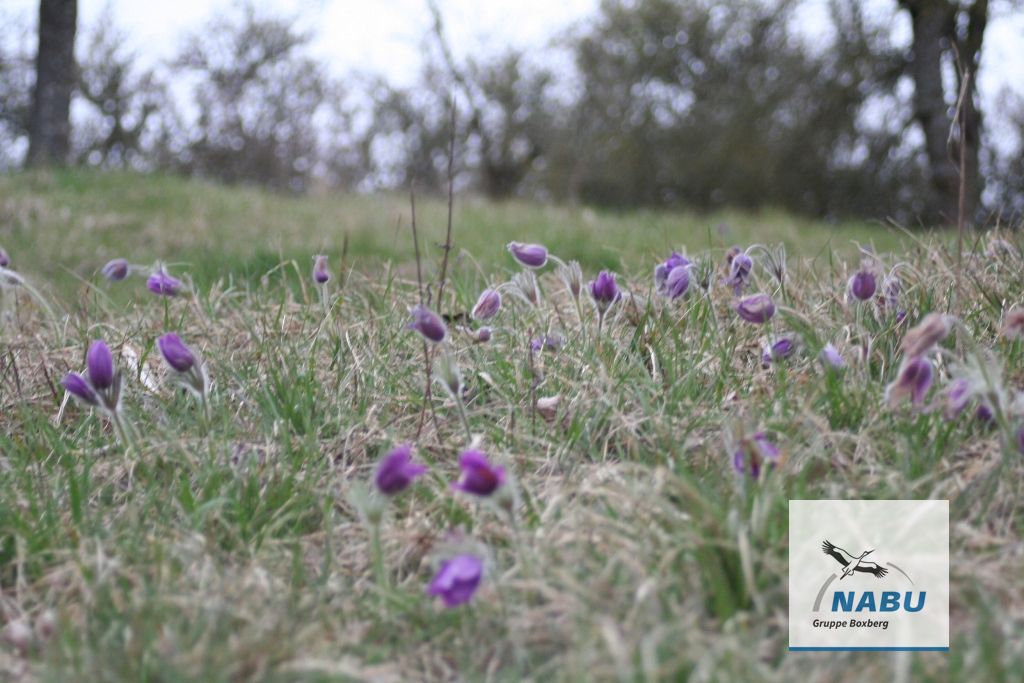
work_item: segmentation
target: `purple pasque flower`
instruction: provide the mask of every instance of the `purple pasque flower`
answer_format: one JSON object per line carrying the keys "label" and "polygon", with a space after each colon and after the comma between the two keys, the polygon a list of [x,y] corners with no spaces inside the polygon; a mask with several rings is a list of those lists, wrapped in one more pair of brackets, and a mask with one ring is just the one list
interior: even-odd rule
{"label": "purple pasque flower", "polygon": [[676,266],[669,271],[665,279],[664,285],[660,293],[672,299],[676,299],[682,296],[687,292],[691,280],[690,276],[691,264]]}
{"label": "purple pasque flower", "polygon": [[446,606],[452,608],[470,601],[480,585],[483,576],[484,564],[482,559],[475,555],[469,554],[461,554],[444,561],[427,588],[427,593],[432,596],[440,597]]}
{"label": "purple pasque flower", "polygon": [[189,347],[185,345],[178,335],[173,333],[169,333],[162,336],[157,340],[157,344],[160,351],[167,364],[174,370],[179,373],[185,373],[192,369],[196,363],[196,357]]}
{"label": "purple pasque flower", "polygon": [[168,274],[166,270],[162,267],[151,275],[147,281],[147,288],[154,294],[162,296],[175,296],[180,293],[183,286],[182,282]]}
{"label": "purple pasque flower", "polygon": [[929,360],[919,355],[905,360],[896,379],[887,386],[886,395],[890,406],[895,407],[910,398],[914,406],[920,407],[933,381],[933,369]]}
{"label": "purple pasque flower", "polygon": [[961,414],[968,404],[972,396],[971,385],[968,379],[964,378],[958,378],[950,383],[945,390],[943,394],[944,409],[943,414],[947,420],[951,420]]}
{"label": "purple pasque flower", "polygon": [[389,496],[394,495],[406,489],[417,478],[427,471],[427,467],[421,464],[412,462],[412,444],[404,444],[391,450],[380,462],[375,477],[376,486],[381,493]]}
{"label": "purple pasque flower", "polygon": [[7,252],[0,246],[0,267],[7,268],[10,264],[10,258]]}
{"label": "purple pasque flower", "polygon": [[453,483],[452,487],[463,492],[482,497],[489,496],[499,489],[505,482],[505,472],[502,466],[493,466],[482,452],[470,449],[463,452],[459,459],[459,466],[462,471],[459,480]]}
{"label": "purple pasque flower", "polygon": [[605,312],[613,303],[619,299],[621,295],[614,274],[607,271],[601,271],[595,279],[589,283],[590,293],[600,312]]}
{"label": "purple pasque flower", "polygon": [[201,400],[205,400],[208,386],[208,378],[206,369],[194,351],[184,343],[178,335],[173,333],[169,333],[158,338],[157,345],[165,361],[174,373],[178,381],[195,396]]}
{"label": "purple pasque flower", "polygon": [[548,259],[548,252],[547,248],[539,244],[530,244],[515,242],[510,242],[507,246],[508,250],[518,263],[525,267],[537,269],[545,266]]}
{"label": "purple pasque flower", "polygon": [[542,336],[531,339],[530,346],[532,352],[549,351],[558,351],[564,344],[564,338],[556,334]]}
{"label": "purple pasque flower", "polygon": [[822,349],[819,354],[819,358],[826,367],[837,370],[845,368],[846,364],[842,356],[832,343],[827,343]]}
{"label": "purple pasque flower", "polygon": [[877,287],[875,275],[871,272],[867,270],[860,270],[848,280],[848,291],[852,296],[861,301],[868,301],[874,296]]}
{"label": "purple pasque flower", "polygon": [[62,385],[72,396],[89,406],[99,406],[111,414],[119,412],[122,378],[115,366],[113,356],[108,346],[101,340],[95,340],[90,346],[86,355],[87,377],[77,373],[69,373],[62,379]]}
{"label": "purple pasque flower", "polygon": [[784,336],[779,338],[764,349],[762,361],[767,365],[772,362],[783,360],[792,356],[797,351],[797,343],[793,338]]}
{"label": "purple pasque flower", "polygon": [[729,264],[729,275],[725,282],[732,286],[737,296],[741,294],[744,288],[748,283],[753,270],[753,260],[747,253],[742,251],[732,255]]}
{"label": "purple pasque flower", "polygon": [[500,292],[495,289],[488,288],[481,293],[471,312],[471,318],[482,321],[491,319],[499,312],[502,302],[502,298]]}
{"label": "purple pasque flower", "polygon": [[773,468],[780,462],[781,451],[770,441],[764,432],[757,432],[753,436],[743,439],[733,454],[733,466],[736,472],[741,475],[748,475],[753,479],[759,479],[763,467]]}
{"label": "purple pasque flower", "polygon": [[766,323],[774,316],[776,309],[774,302],[768,294],[759,293],[741,299],[735,304],[735,308],[739,316],[744,320],[751,323],[760,324]]}
{"label": "purple pasque flower", "polygon": [[315,282],[320,285],[326,284],[331,279],[328,262],[328,257],[325,255],[316,255],[314,258],[314,265],[312,275]]}
{"label": "purple pasque flower", "polygon": [[108,389],[114,385],[116,373],[112,353],[104,341],[95,339],[89,347],[86,359],[89,378],[90,382],[94,388],[101,391]]}
{"label": "purple pasque flower", "polygon": [[71,372],[64,377],[61,382],[64,388],[74,397],[87,405],[94,406],[98,405],[100,401],[100,397],[86,378],[76,372]]}
{"label": "purple pasque flower", "polygon": [[654,273],[655,287],[657,292],[661,294],[666,294],[666,285],[669,275],[675,268],[683,266],[687,267],[692,266],[691,260],[677,252],[673,251],[668,259],[655,267]]}
{"label": "purple pasque flower", "polygon": [[439,343],[443,341],[447,334],[447,329],[443,320],[435,313],[423,305],[417,305],[410,310],[413,319],[406,328],[415,330],[421,334],[426,340],[435,343]]}
{"label": "purple pasque flower", "polygon": [[112,260],[105,264],[101,270],[101,274],[108,280],[114,282],[123,280],[130,274],[131,268],[128,262],[122,258],[118,258]]}
{"label": "purple pasque flower", "polygon": [[484,326],[480,328],[473,333],[472,332],[473,339],[475,343],[484,343],[488,342],[492,339],[493,333],[492,328]]}

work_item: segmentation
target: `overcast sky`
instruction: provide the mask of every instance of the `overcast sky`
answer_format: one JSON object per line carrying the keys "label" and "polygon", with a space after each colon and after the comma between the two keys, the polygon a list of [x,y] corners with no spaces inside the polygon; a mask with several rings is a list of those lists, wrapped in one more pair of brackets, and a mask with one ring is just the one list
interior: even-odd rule
{"label": "overcast sky", "polygon": [[[298,16],[301,26],[314,32],[313,51],[339,75],[353,69],[384,74],[395,82],[407,84],[415,79],[419,66],[422,40],[432,24],[426,0],[259,0],[257,6]],[[593,13],[599,0],[438,0],[454,50],[459,56],[492,51],[509,45],[541,49],[553,35]],[[184,34],[201,26],[214,12],[232,7],[233,0],[79,0],[80,26],[91,27],[109,3],[116,23],[128,34],[130,43],[146,64],[170,57],[177,49]],[[992,17],[986,34],[980,86],[982,99],[990,109],[996,95],[1006,84],[1024,96],[1024,10]],[[805,0],[802,27],[811,34],[819,33],[827,0]],[[32,20],[36,14],[39,0],[1,0],[7,15]],[[895,0],[865,0],[868,11],[889,12],[895,5]],[[909,40],[909,23],[902,12],[894,30],[904,40]]]}

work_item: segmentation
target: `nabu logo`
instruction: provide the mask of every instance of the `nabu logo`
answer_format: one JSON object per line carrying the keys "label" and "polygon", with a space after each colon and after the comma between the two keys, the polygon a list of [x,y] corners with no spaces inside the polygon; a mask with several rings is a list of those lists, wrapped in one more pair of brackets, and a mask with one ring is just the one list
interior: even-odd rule
{"label": "nabu logo", "polygon": [[[915,592],[911,590],[902,592],[890,590],[882,591],[844,591],[836,589],[832,595],[831,612],[919,612],[924,608],[927,596],[926,590]],[[864,559],[875,551],[868,549],[855,555],[825,539],[822,544],[822,552],[836,561],[842,568],[839,574],[833,573],[825,580],[818,593],[813,608],[813,612],[819,612],[824,598],[831,584],[859,574],[869,574],[880,580],[890,574],[890,569],[899,573],[913,586],[913,582],[908,574],[892,562],[883,563]]]}

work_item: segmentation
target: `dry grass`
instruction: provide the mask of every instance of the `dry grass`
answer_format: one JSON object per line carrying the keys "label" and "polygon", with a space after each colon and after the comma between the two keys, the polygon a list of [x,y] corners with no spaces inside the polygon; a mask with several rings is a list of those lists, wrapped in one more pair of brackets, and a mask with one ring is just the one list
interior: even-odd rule
{"label": "dry grass", "polygon": [[[313,245],[304,232],[289,249],[302,257],[246,278],[237,275],[250,243],[226,247],[235,230],[216,230],[209,242],[225,250],[225,266],[196,273],[196,293],[168,301],[151,296],[138,278],[108,285],[90,275],[104,259],[122,253],[180,261],[173,249],[198,237],[161,228],[113,248],[100,244],[89,268],[70,261],[31,261],[26,271],[57,313],[52,320],[20,288],[8,289],[0,354],[0,616],[7,642],[0,646],[0,677],[13,680],[288,681],[412,680],[977,681],[1020,680],[1024,669],[1024,461],[1011,441],[1022,417],[1008,401],[995,426],[884,404],[905,329],[931,311],[951,312],[963,323],[945,343],[932,403],[961,360],[990,355],[1005,372],[998,384],[1012,396],[1023,383],[1021,343],[998,336],[1002,311],[1024,295],[1021,247],[985,257],[988,238],[965,258],[964,292],[951,288],[953,257],[936,241],[877,256],[879,269],[903,261],[905,324],[897,324],[890,310],[846,303],[844,285],[857,261],[839,252],[791,249],[785,295],[760,261],[753,289],[774,293],[782,307],[770,331],[800,333],[805,350],[766,369],[761,362],[762,329],[735,318],[729,288],[717,285],[724,252],[717,244],[689,254],[716,271],[711,290],[673,303],[652,295],[648,274],[661,238],[644,238],[624,256],[621,281],[640,303],[637,316],[621,305],[599,341],[588,301],[582,328],[571,300],[553,274],[541,276],[544,303],[538,311],[507,298],[491,343],[478,345],[454,329],[449,347],[464,374],[469,423],[483,450],[510,469],[519,497],[517,530],[495,509],[449,491],[466,438],[454,403],[439,387],[424,406],[422,342],[404,327],[417,290],[404,250],[395,269],[351,259],[324,307],[307,281]],[[952,641],[949,654],[787,653],[787,500],[847,497],[951,499]],[[122,448],[103,419],[63,400],[59,378],[81,367],[89,339],[105,337],[125,367],[132,356],[141,360],[127,380],[125,411],[143,437],[135,450]],[[349,496],[390,446],[411,439],[432,470],[392,506],[382,530],[389,587],[374,581],[368,532]],[[487,555],[488,577],[472,605],[447,611],[423,595],[438,557],[458,543],[472,543]],[[468,310],[484,285],[505,282],[515,268],[497,246],[481,256],[465,246],[505,239],[472,237],[457,216],[454,240],[469,251],[452,262],[444,311]],[[173,329],[203,354],[214,380],[210,422],[167,380],[153,340]],[[784,450],[784,463],[757,481],[735,475],[727,443],[762,429]],[[42,244],[59,244],[46,219],[66,197],[50,189],[24,222]],[[836,344],[850,365],[843,374],[825,373],[815,354],[827,340]],[[529,340],[548,330],[566,336],[563,350],[530,355]],[[48,288],[45,275],[72,267],[87,279]],[[72,234],[69,253],[81,258],[92,238]],[[537,397],[560,397],[553,416],[535,409]],[[21,216],[32,193],[4,200]],[[17,189],[46,181],[17,177],[1,181]],[[200,220],[192,210],[181,210],[183,225]],[[574,237],[552,237],[554,252]],[[857,351],[870,339],[867,362]],[[81,212],[94,216],[96,197]]]}

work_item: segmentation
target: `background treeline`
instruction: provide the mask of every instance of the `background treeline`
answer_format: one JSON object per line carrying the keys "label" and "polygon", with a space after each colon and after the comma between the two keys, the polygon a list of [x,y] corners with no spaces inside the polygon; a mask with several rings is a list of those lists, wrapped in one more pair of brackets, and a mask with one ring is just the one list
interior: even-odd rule
{"label": "background treeline", "polygon": [[[831,0],[813,36],[798,26],[799,3],[787,0],[605,0],[593,17],[558,37],[552,47],[537,55],[509,50],[459,60],[452,54],[440,12],[424,42],[425,65],[416,85],[401,88],[377,76],[355,73],[338,78],[310,56],[311,35],[298,29],[295,21],[246,7],[221,15],[183,41],[174,60],[145,68],[109,13],[96,25],[79,30],[68,161],[79,165],[173,172],[299,193],[320,186],[361,191],[417,186],[420,191],[441,191],[446,186],[454,100],[456,183],[493,198],[522,197],[623,207],[684,205],[698,208],[775,206],[815,216],[891,217],[910,224],[952,222],[958,207],[960,140],[965,140],[964,158],[967,219],[979,224],[1015,220],[1024,208],[1024,102],[1007,91],[997,112],[981,112],[974,85],[986,20],[993,11],[1017,11],[1015,4],[990,7],[988,1],[903,0],[887,15],[867,17],[859,0]],[[32,26],[0,36],[0,167],[23,164],[31,131],[37,43]],[[894,45],[892,23],[900,14],[911,18],[913,45],[909,51]],[[955,124],[958,110],[966,115],[963,130]],[[991,134],[990,120],[998,120],[999,135]]]}

